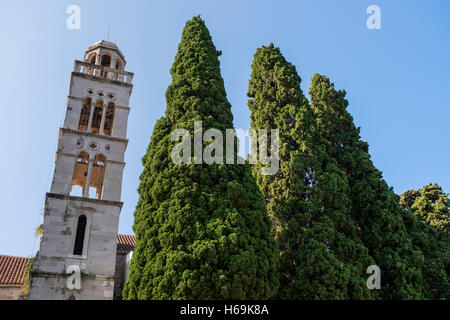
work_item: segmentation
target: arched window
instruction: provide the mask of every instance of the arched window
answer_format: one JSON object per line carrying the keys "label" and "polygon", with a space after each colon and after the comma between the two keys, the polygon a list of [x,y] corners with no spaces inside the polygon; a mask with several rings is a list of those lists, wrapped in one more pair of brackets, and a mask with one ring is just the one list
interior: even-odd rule
{"label": "arched window", "polygon": [[99,154],[95,156],[91,175],[89,195],[90,197],[94,197],[94,195],[97,199],[101,199],[102,195],[104,181],[106,162],[106,157],[101,154]]}
{"label": "arched window", "polygon": [[73,254],[76,255],[82,255],[86,228],[87,223],[87,219],[85,215],[80,215],[78,219],[78,221],[75,240]]}
{"label": "arched window", "polygon": [[[108,54],[104,54],[101,59],[101,65],[104,67],[108,67],[108,69],[111,65],[111,58]],[[102,70],[102,77],[103,77],[107,78],[108,74],[108,72]]]}
{"label": "arched window", "polygon": [[102,57],[101,61],[101,65],[105,67],[110,67],[111,62],[111,58],[108,54],[104,54]]}
{"label": "arched window", "polygon": [[[122,70],[123,70],[123,64],[119,58],[117,58],[116,65],[115,64],[115,69]],[[123,80],[123,75],[118,73],[115,73],[114,76],[114,80],[124,81]]]}
{"label": "arched window", "polygon": [[105,116],[104,131],[103,129],[104,135],[111,136],[112,134],[112,129],[114,117],[115,108],[114,103],[110,102],[107,107]]}
{"label": "arched window", "polygon": [[91,127],[91,132],[93,133],[97,133],[97,135],[100,131],[101,122],[102,118],[103,108],[103,102],[102,100],[98,100],[96,103],[93,114],[92,122]]}
{"label": "arched window", "polygon": [[90,59],[89,63],[91,64],[95,64],[96,62],[96,55],[97,54],[93,53],[90,58]]}
{"label": "arched window", "polygon": [[[97,57],[96,53],[91,53],[86,59],[87,62],[91,64],[95,64],[96,62],[96,57]],[[87,69],[87,73],[92,75],[92,73],[93,75],[95,70],[92,66],[88,66]]]}
{"label": "arched window", "polygon": [[[89,153],[83,151],[83,152],[79,153],[75,162],[73,174],[72,181],[70,189],[70,195],[75,196],[84,196],[84,191],[86,184],[88,170],[89,162]],[[78,191],[76,187],[75,189],[74,186],[79,186]],[[81,195],[80,192],[80,187],[81,189]]]}
{"label": "arched window", "polygon": [[78,128],[79,131],[87,131],[89,120],[91,108],[91,100],[90,98],[86,98],[82,106],[80,117]]}

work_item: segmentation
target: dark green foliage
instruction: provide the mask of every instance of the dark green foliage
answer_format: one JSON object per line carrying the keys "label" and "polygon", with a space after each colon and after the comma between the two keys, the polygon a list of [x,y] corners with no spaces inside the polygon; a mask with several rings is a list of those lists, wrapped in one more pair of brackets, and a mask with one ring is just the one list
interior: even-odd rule
{"label": "dark green foliage", "polygon": [[402,217],[402,210],[398,204],[397,197],[382,178],[381,172],[377,170],[370,159],[367,143],[361,140],[358,128],[354,125],[352,117],[347,110],[348,103],[345,97],[345,91],[337,91],[332,83],[324,75],[314,74],[309,92],[311,106],[316,116],[318,129],[327,141],[327,153],[335,159],[348,178],[351,202],[349,206],[353,219],[358,223],[358,234],[381,269],[381,294],[384,299],[419,299],[423,297],[424,291],[421,270],[424,258],[421,252],[413,246],[411,239],[408,235]]}
{"label": "dark green foliage", "polygon": [[425,297],[429,299],[450,299],[450,240],[448,229],[450,220],[449,209],[450,200],[448,194],[444,194],[441,188],[436,184],[430,184],[418,190],[409,190],[401,194],[400,203],[404,210],[404,219],[409,235],[412,237],[414,246],[423,252],[425,260],[422,271],[426,292]]}
{"label": "dark green foliage", "polygon": [[265,197],[269,214],[273,221],[273,233],[278,243],[280,252],[280,286],[277,298],[286,299],[368,299],[376,297],[376,293],[366,288],[366,268],[375,262],[369,256],[366,248],[356,236],[356,227],[349,214],[349,189],[346,176],[337,166],[336,161],[328,156],[325,142],[315,128],[314,115],[300,87],[301,80],[294,66],[285,60],[279,49],[271,45],[259,48],[254,55],[248,93],[249,99],[248,104],[251,114],[251,127],[257,131],[261,129],[279,129],[280,147],[279,146],[280,168],[276,175],[262,175],[260,170],[262,166],[259,162],[253,166],[253,172]]}
{"label": "dark green foliage", "polygon": [[203,129],[216,128],[222,131],[233,127],[233,120],[220,71],[219,54],[203,21],[197,16],[186,23],[171,72],[172,81],[166,93],[167,107],[165,116],[157,121],[147,152],[143,159],[144,169],[138,191],[140,196],[135,213],[134,231],[136,235],[136,246],[130,268],[130,275],[123,292],[124,299],[264,299],[272,297],[278,286],[278,255],[275,242],[270,233],[270,220],[266,212],[263,197],[257,186],[249,165],[223,164],[174,164],[171,159],[171,151],[177,143],[171,141],[171,132],[177,128],[185,128],[193,135],[193,123],[197,120],[203,121]]}
{"label": "dark green foliage", "polygon": [[450,200],[447,193],[446,195],[441,188],[436,184],[430,184],[418,190],[408,190],[401,195],[400,203],[402,207],[411,209],[414,213],[429,225],[434,227],[448,234],[450,230]]}

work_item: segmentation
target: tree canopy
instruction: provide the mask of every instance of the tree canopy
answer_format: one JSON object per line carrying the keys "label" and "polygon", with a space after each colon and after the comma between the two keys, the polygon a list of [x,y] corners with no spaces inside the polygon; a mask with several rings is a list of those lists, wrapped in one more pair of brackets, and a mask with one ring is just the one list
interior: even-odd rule
{"label": "tree canopy", "polygon": [[[156,123],[146,152],[142,159],[143,169],[138,190],[139,198],[134,215],[136,242],[128,280],[123,291],[123,299],[446,299],[450,298],[450,199],[436,183],[396,195],[372,162],[368,143],[361,139],[360,132],[347,108],[349,104],[344,90],[338,90],[326,76],[315,74],[311,80],[308,100],[301,88],[302,80],[293,64],[287,61],[279,49],[272,44],[258,48],[254,55],[247,94],[252,129],[258,134],[263,130],[276,130],[279,141],[275,149],[273,133],[256,143],[259,148],[266,147],[279,163],[278,171],[268,174],[263,171],[269,165],[257,158],[256,162],[237,164],[237,138],[232,136],[232,164],[222,151],[229,146],[227,130],[233,129],[233,117],[221,74],[219,56],[204,21],[198,15],[186,23],[170,73],[173,79],[166,92],[166,113]],[[367,267],[377,265],[381,270],[381,290],[370,290],[367,286]],[[201,159],[208,151],[215,161],[207,162]],[[173,156],[182,153],[183,163],[175,163]],[[179,143],[187,139],[189,147],[178,149]],[[177,130],[183,130],[184,134],[173,136]],[[196,137],[200,139],[200,148],[195,143]],[[214,128],[216,134],[206,134]]]}
{"label": "tree canopy", "polygon": [[422,271],[425,289],[425,298],[430,299],[450,299],[450,239],[448,228],[450,220],[449,209],[450,199],[437,184],[430,184],[417,190],[408,190],[401,194],[400,199],[400,203],[404,210],[404,219],[408,233],[412,238],[413,244],[417,250],[421,250],[424,256],[424,263]]}
{"label": "tree canopy", "polygon": [[381,268],[382,276],[382,285],[381,294],[384,299],[419,299],[423,297],[424,289],[422,283],[421,267],[423,263],[423,254],[414,248],[402,218],[402,212],[397,197],[384,180],[381,173],[373,164],[370,157],[368,144],[360,139],[360,129],[355,126],[351,115],[347,110],[348,102],[345,97],[346,91],[336,90],[333,83],[323,75],[316,74],[312,77],[311,86],[309,91],[311,106],[316,116],[316,127],[327,141],[327,153],[336,160],[339,166],[346,174],[349,184],[351,201],[349,205],[352,218],[356,221],[358,233],[377,265]]}
{"label": "tree canopy", "polygon": [[[144,169],[140,177],[139,200],[134,214],[135,218],[133,229],[136,235],[136,245],[131,264],[129,277],[123,292],[124,299],[265,299],[273,296],[278,286],[278,255],[275,242],[270,233],[270,220],[265,209],[264,200],[248,165],[226,164],[175,164],[171,159],[171,153],[176,143],[171,140],[171,132],[182,127],[194,135],[194,121],[202,121],[203,129],[216,128],[222,132],[233,127],[233,119],[220,72],[219,54],[201,17],[195,17],[186,23],[171,72],[172,82],[166,92],[167,107],[165,117],[158,120],[154,128],[151,140],[143,160]],[[205,141],[202,147],[206,147],[210,141]]]}
{"label": "tree canopy", "polygon": [[260,170],[263,165],[259,162],[253,166],[253,172],[266,200],[268,212],[273,221],[273,233],[280,249],[280,287],[277,298],[286,299],[367,299],[376,297],[376,293],[369,291],[366,285],[366,268],[374,263],[360,239],[356,237],[356,226],[349,213],[350,200],[349,195],[350,191],[346,175],[338,167],[336,161],[327,154],[326,142],[315,128],[315,117],[300,87],[301,80],[294,66],[285,59],[279,49],[272,44],[257,49],[253,60],[248,92],[249,99],[248,104],[251,114],[251,127],[257,131],[264,129],[279,129],[279,149],[280,169],[276,175],[262,175]]}

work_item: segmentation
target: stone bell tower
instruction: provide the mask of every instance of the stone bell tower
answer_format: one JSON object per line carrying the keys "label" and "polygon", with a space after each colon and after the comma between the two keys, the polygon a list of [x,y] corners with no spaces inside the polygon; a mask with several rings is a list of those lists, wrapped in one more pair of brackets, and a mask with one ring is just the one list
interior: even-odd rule
{"label": "stone bell tower", "polygon": [[[122,177],[125,164],[124,155],[127,145],[126,133],[133,74],[124,70],[126,62],[122,53],[114,43],[107,41],[99,41],[88,48],[82,61],[75,61],[71,78],[64,126],[60,128],[54,175],[50,192],[46,196],[42,237],[31,276],[29,299],[113,299],[115,265],[119,217],[122,206],[121,197]],[[70,281],[78,272],[80,283]]]}

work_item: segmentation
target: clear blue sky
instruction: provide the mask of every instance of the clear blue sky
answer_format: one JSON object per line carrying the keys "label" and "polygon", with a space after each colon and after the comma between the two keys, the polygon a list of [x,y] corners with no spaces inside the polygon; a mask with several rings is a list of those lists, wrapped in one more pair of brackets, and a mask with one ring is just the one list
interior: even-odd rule
{"label": "clear blue sky", "polygon": [[[84,52],[91,43],[107,38],[107,29],[111,28],[110,39],[118,45],[127,59],[126,69],[135,73],[128,130],[129,145],[127,149],[122,198],[124,202],[119,233],[131,233],[134,208],[138,198],[136,191],[142,169],[141,160],[151,136],[155,121],[164,114],[166,89],[170,81],[169,70],[174,59],[184,23],[193,16],[200,14],[205,20],[217,49],[222,50],[221,66],[229,101],[232,105],[235,127],[246,129],[250,126],[246,95],[252,57],[257,47],[271,42],[280,47],[285,57],[295,65],[303,80],[302,89],[307,92],[311,76],[316,72],[328,75],[339,89],[345,89],[350,103],[349,109],[361,131],[363,139],[369,142],[373,161],[397,193],[433,182],[438,183],[450,192],[449,148],[450,94],[450,1],[401,0],[391,1],[373,0],[255,1],[185,1],[38,1],[2,0],[0,7],[1,48],[0,53],[1,68],[0,87],[1,104],[0,129],[2,140],[0,198],[1,202],[0,225],[0,254],[34,256],[37,246],[33,230],[41,223],[45,194],[50,188],[59,128],[63,122],[71,73],[74,59],[82,60]],[[366,9],[371,3],[381,7],[381,30],[368,30],[366,26]],[[71,3],[81,7],[81,30],[66,29],[66,9]]]}

